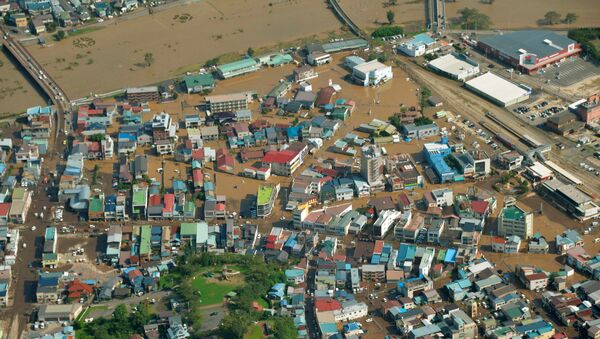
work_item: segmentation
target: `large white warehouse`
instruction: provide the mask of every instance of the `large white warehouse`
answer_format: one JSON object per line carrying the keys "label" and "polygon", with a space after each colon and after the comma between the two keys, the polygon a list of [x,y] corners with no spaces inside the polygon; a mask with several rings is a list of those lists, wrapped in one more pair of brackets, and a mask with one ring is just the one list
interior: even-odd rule
{"label": "large white warehouse", "polygon": [[429,62],[428,66],[435,71],[443,74],[451,78],[459,80],[465,80],[470,77],[477,75],[480,71],[478,63],[462,54],[451,53],[438,58]]}
{"label": "large white warehouse", "polygon": [[465,87],[470,90],[496,104],[503,107],[510,106],[528,99],[530,92],[505,79],[490,72],[488,72],[465,83]]}

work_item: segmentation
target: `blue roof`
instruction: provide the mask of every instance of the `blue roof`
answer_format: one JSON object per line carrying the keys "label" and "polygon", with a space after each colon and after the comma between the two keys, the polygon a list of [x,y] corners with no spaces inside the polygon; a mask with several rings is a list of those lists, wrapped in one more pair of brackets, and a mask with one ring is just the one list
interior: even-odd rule
{"label": "blue roof", "polygon": [[38,285],[41,286],[57,286],[59,281],[59,278],[57,277],[40,277],[38,281]]}
{"label": "blue roof", "polygon": [[416,35],[413,37],[413,41],[420,42],[426,44],[430,44],[434,42],[435,42],[435,40],[425,33],[421,33],[421,34]]}
{"label": "blue roof", "polygon": [[456,258],[457,250],[452,248],[449,248],[446,253],[444,260],[444,262],[449,263],[454,263]]}
{"label": "blue roof", "polygon": [[136,135],[132,133],[120,132],[122,133],[118,133],[118,140],[125,139],[129,141],[136,141],[137,139]]}
{"label": "blue roof", "polygon": [[321,333],[336,333],[338,332],[337,328],[336,323],[321,323],[323,324],[319,324],[320,330],[321,328]]}
{"label": "blue roof", "polygon": [[371,264],[379,264],[381,256],[378,254],[373,254],[372,258],[371,259]]}
{"label": "blue roof", "polygon": [[360,324],[356,322],[354,322],[350,323],[344,324],[343,328],[345,332],[353,331],[358,330],[361,328]]}

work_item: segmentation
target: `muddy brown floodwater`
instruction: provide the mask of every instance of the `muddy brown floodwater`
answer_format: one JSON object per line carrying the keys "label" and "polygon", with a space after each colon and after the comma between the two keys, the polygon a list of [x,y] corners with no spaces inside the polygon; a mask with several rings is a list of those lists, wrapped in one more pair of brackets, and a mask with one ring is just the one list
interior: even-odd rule
{"label": "muddy brown floodwater", "polygon": [[[339,29],[341,25],[323,0],[281,1],[253,0],[221,0],[184,3],[166,10],[124,21],[108,21],[103,29],[71,37],[59,42],[53,42],[49,47],[33,46],[29,48],[34,57],[46,67],[48,71],[73,100],[94,93],[103,93],[121,88],[155,83],[200,67],[188,67],[192,65],[202,65],[206,60],[231,52],[244,53],[250,47],[256,50],[262,46],[273,46],[276,50],[278,44],[302,38],[311,38],[316,35],[322,36]],[[154,61],[150,67],[143,66],[145,53],[153,53]]]}
{"label": "muddy brown floodwater", "polygon": [[38,105],[42,105],[46,102],[42,96],[28,79],[26,74],[21,72],[16,66],[8,57],[3,50],[0,49],[0,118],[6,115],[15,113],[24,112],[29,107]]}
{"label": "muddy brown floodwater", "polygon": [[[474,8],[491,17],[492,28],[511,29],[516,29],[528,27],[538,27],[538,20],[543,18],[545,13],[551,10],[558,12],[564,17],[568,13],[574,13],[579,16],[574,26],[597,26],[600,9],[597,0],[529,0],[525,1],[519,0],[504,0],[496,1],[491,5],[485,4],[479,0],[462,0],[446,4],[447,19],[450,20],[458,16],[457,11],[465,7]],[[384,7],[385,1],[359,0],[344,0],[340,2],[345,12],[362,28],[374,28],[383,23],[387,23],[386,12],[391,9],[395,14],[395,22],[403,25],[416,22],[424,23],[424,0],[400,0],[396,6]],[[552,28],[569,28],[566,24],[552,26]]]}

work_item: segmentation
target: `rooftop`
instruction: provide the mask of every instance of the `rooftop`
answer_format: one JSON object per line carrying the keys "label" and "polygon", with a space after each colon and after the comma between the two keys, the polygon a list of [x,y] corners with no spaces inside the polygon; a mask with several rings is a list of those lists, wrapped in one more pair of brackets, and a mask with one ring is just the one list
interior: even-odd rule
{"label": "rooftop", "polygon": [[480,42],[492,47],[504,54],[518,60],[521,54],[520,50],[524,50],[528,53],[536,54],[539,59],[553,55],[562,50],[567,49],[569,45],[576,43],[575,41],[565,36],[551,31],[541,30],[524,30],[510,33],[505,33],[481,38]]}
{"label": "rooftop", "polygon": [[257,196],[257,204],[260,205],[264,205],[270,202],[274,191],[274,188],[270,186],[264,185],[259,185]]}
{"label": "rooftop", "polygon": [[509,81],[501,77],[490,72],[489,72],[466,82],[466,85],[472,88],[504,103],[510,102],[517,98],[528,95],[528,92],[524,89]]}

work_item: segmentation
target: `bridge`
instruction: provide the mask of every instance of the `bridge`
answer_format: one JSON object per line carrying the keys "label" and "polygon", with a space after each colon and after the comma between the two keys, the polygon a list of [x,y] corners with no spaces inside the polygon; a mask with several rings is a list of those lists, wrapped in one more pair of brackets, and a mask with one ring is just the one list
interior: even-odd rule
{"label": "bridge", "polygon": [[353,33],[360,37],[368,40],[368,36],[348,17],[339,4],[337,0],[328,0],[329,5],[331,6],[334,11],[341,21],[347,25]]}
{"label": "bridge", "polygon": [[0,33],[2,36],[2,45],[27,72],[49,98],[55,107],[53,121],[54,128],[49,145],[57,145],[59,137],[59,131],[65,130],[64,121],[64,115],[70,112],[70,102],[66,94],[61,88],[44,69],[22,45],[19,41],[11,37],[9,33],[0,26]]}

